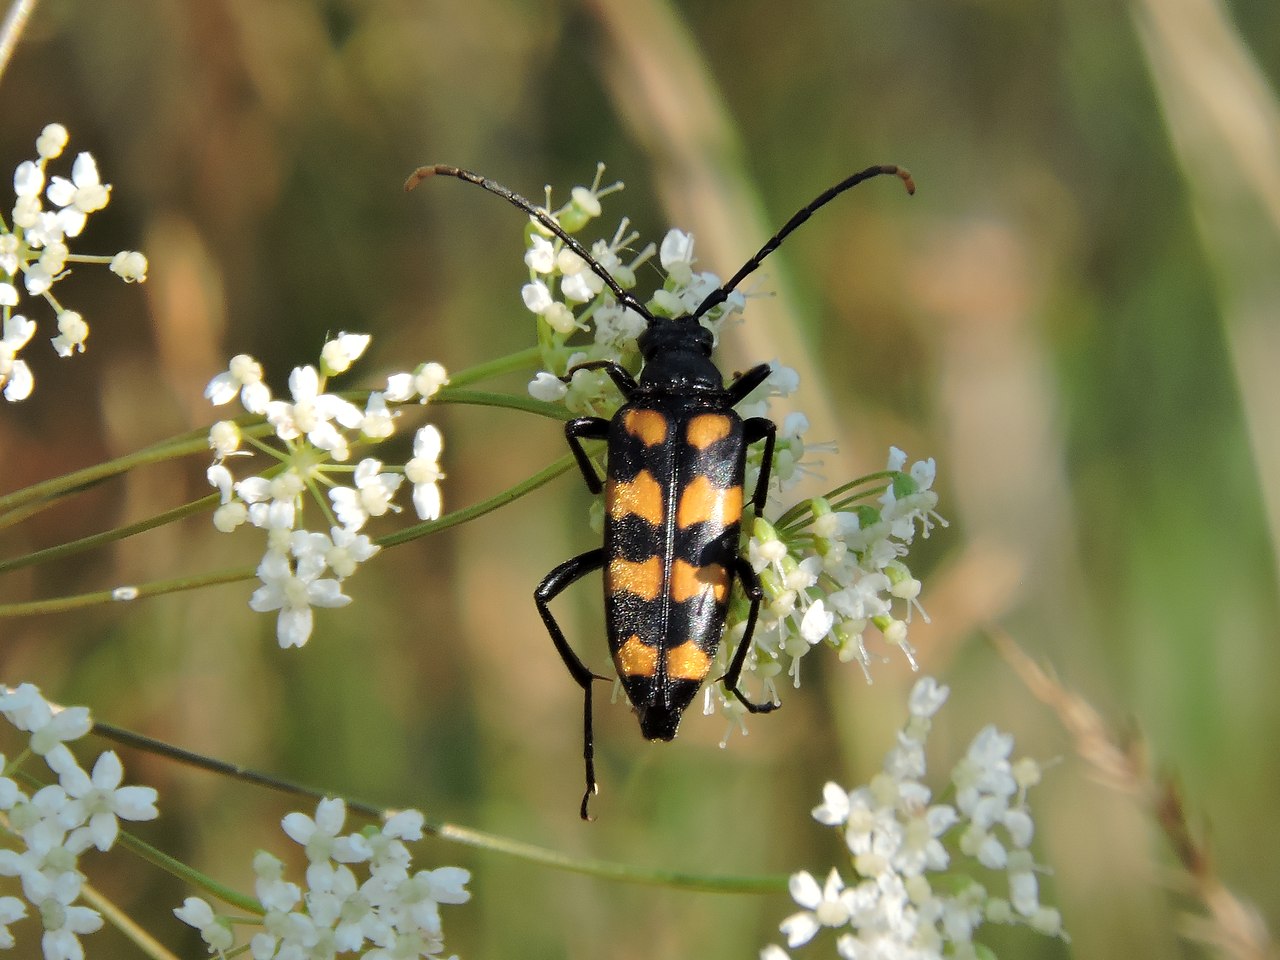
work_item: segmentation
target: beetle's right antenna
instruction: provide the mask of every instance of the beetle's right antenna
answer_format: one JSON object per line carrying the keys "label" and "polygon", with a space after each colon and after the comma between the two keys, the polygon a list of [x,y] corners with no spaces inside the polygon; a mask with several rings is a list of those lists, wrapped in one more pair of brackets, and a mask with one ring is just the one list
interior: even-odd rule
{"label": "beetle's right antenna", "polygon": [[631,309],[651,323],[653,318],[649,311],[632,295],[623,289],[617,281],[590,253],[580,242],[567,232],[545,209],[535,206],[532,202],[499,183],[476,173],[449,165],[439,164],[420,167],[405,181],[405,191],[412,191],[422,180],[435,175],[446,175],[474,184],[505,199],[525,212],[569,247],[609,288],[623,307]]}
{"label": "beetle's right antenna", "polygon": [[791,217],[777,233],[728,281],[704,300],[691,315],[691,319],[696,320],[715,307],[724,302],[741,281],[760,266],[763,260],[777,248],[788,235],[810,218],[814,212],[847,190],[866,180],[882,175],[894,175],[902,180],[909,194],[915,194],[914,180],[908,171],[894,165],[877,165],[850,176],[826,190]]}

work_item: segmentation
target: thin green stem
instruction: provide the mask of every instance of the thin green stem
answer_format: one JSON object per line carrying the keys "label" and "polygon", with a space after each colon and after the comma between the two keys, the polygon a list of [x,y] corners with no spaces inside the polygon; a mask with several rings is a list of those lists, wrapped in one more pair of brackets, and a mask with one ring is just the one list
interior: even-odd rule
{"label": "thin green stem", "polygon": [[588,858],[578,858],[531,844],[447,823],[425,825],[423,830],[444,840],[501,853],[530,862],[565,871],[626,883],[722,894],[770,894],[786,892],[788,885],[788,876],[778,875],[735,876],[694,873],[674,870],[638,868],[632,865]]}
{"label": "thin green stem", "polygon": [[[35,484],[0,497],[0,529],[15,522],[12,513],[33,504],[49,505],[59,497],[79,492],[136,467],[208,450],[208,433],[207,428],[165,440],[123,456]],[[262,425],[269,431],[269,425]],[[29,515],[24,513],[18,519]]]}
{"label": "thin green stem", "polygon": [[[250,579],[255,575],[256,567],[242,567],[196,576],[176,578],[139,585],[122,585],[111,589],[44,600],[5,604],[0,604],[0,619],[22,616],[58,613],[95,605],[113,602],[122,602]],[[116,591],[128,591],[127,595],[121,595]]]}
{"label": "thin green stem", "polygon": [[119,832],[118,841],[120,845],[168,873],[206,892],[222,901],[259,916],[264,914],[265,910],[257,899],[235,890],[194,869],[126,831]]}
{"label": "thin green stem", "polygon": [[455,389],[452,385],[444,388],[432,398],[431,403],[452,403],[502,408],[523,411],[554,419],[567,420],[574,415],[561,406],[537,400],[531,397],[490,392]]}
{"label": "thin green stem", "polygon": [[147,956],[155,960],[180,960],[177,956],[170,951],[138,924],[114,903],[89,883],[83,882],[80,888],[80,896],[90,905],[96,909],[115,927]]}
{"label": "thin green stem", "polygon": [[536,346],[506,356],[475,365],[457,373],[450,374],[448,384],[452,387],[459,387],[508,373],[531,369],[540,362],[541,352]]}
{"label": "thin green stem", "polygon": [[[22,488],[0,497],[0,529],[9,526],[15,521],[12,514],[22,508],[36,503],[39,510],[51,505],[57,498],[85,490],[103,481],[127,472],[137,467],[208,451],[208,428],[204,427],[157,442],[132,453]],[[247,439],[273,434],[275,428],[256,415],[246,414],[234,419]]]}
{"label": "thin green stem", "polygon": [[[503,854],[556,869],[622,882],[716,893],[776,893],[787,890],[786,876],[730,876],[702,874],[663,869],[653,870],[602,860],[575,857],[532,844],[445,822],[429,822],[423,825],[425,833],[443,840]],[[99,722],[94,724],[94,732],[108,739],[196,767],[268,788],[275,791],[318,801],[337,795],[195,753],[133,732]],[[166,860],[152,860],[165,869],[177,872],[225,901],[256,913],[262,912],[259,905],[222,888],[214,889],[204,877],[160,853],[131,837],[127,844],[150,859],[155,855]],[[344,799],[349,811],[380,821],[395,812],[363,801]]]}
{"label": "thin green stem", "polygon": [[562,457],[531,477],[489,498],[471,506],[445,515],[436,520],[427,521],[382,537],[376,541],[380,546],[391,547],[472,520],[512,502],[546,484],[558,476],[572,469],[575,465],[573,457],[570,453]]}
{"label": "thin green stem", "polygon": [[[899,475],[898,471],[886,470],[869,474],[841,485],[822,495],[836,510],[877,491],[864,491],[836,503],[837,498],[847,492],[856,488],[880,480],[891,479]],[[805,500],[792,506],[772,524],[776,528],[788,527],[809,510],[809,500]]]}
{"label": "thin green stem", "polygon": [[140,521],[17,557],[0,561],[0,575],[11,571],[40,563],[52,561],[79,553],[147,531],[204,511],[218,504],[221,495],[215,493]]}

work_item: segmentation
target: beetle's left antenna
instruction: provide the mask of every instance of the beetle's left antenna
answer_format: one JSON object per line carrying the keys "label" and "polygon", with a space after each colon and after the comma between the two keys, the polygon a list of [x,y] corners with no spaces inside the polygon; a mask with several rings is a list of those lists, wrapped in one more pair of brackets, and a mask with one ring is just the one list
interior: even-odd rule
{"label": "beetle's left antenna", "polygon": [[648,310],[632,295],[624,290],[617,281],[591,254],[580,242],[567,232],[545,209],[535,206],[532,202],[499,183],[476,173],[449,165],[439,164],[420,167],[405,181],[405,191],[412,191],[422,180],[435,175],[450,176],[476,185],[503,198],[529,215],[568,246],[606,284],[622,306],[633,310],[650,322],[652,317]]}
{"label": "beetle's left antenna", "polygon": [[909,194],[915,194],[914,180],[908,171],[894,165],[877,165],[856,173],[829,188],[792,216],[782,228],[728,281],[704,300],[691,315],[691,319],[696,320],[715,307],[724,302],[741,281],[760,266],[763,260],[777,248],[788,235],[810,218],[814,212],[844,192],[864,181],[880,175],[894,175],[902,180]]}

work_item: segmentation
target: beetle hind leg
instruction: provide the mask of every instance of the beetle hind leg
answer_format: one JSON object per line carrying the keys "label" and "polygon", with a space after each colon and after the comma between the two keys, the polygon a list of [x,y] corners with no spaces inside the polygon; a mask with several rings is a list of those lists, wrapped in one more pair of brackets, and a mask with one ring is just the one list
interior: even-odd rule
{"label": "beetle hind leg", "polygon": [[750,650],[763,593],[758,578],[748,562],[739,556],[736,563],[736,571],[750,602],[750,606],[746,627],[734,655],[729,669],[722,678],[726,687],[750,713],[769,713],[781,705],[775,701],[757,703],[748,699],[739,687],[739,683],[747,654]]}
{"label": "beetle hind leg", "polygon": [[570,559],[553,569],[538,586],[534,594],[535,604],[556,649],[573,679],[582,689],[584,696],[583,754],[585,766],[586,788],[579,813],[583,820],[591,820],[587,806],[591,797],[599,791],[595,776],[592,716],[592,684],[594,680],[606,680],[610,678],[594,674],[582,661],[569,645],[547,604],[565,589],[589,573],[602,568],[604,563],[604,549],[598,548]]}

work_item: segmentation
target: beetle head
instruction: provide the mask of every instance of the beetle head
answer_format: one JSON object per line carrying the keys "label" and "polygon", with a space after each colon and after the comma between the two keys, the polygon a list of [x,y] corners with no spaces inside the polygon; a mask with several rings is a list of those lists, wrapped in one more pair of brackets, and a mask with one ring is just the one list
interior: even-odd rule
{"label": "beetle head", "polygon": [[711,331],[689,317],[674,318],[654,317],[637,340],[644,362],[639,384],[657,391],[678,393],[720,391],[724,388],[722,375],[711,359],[714,338]]}

